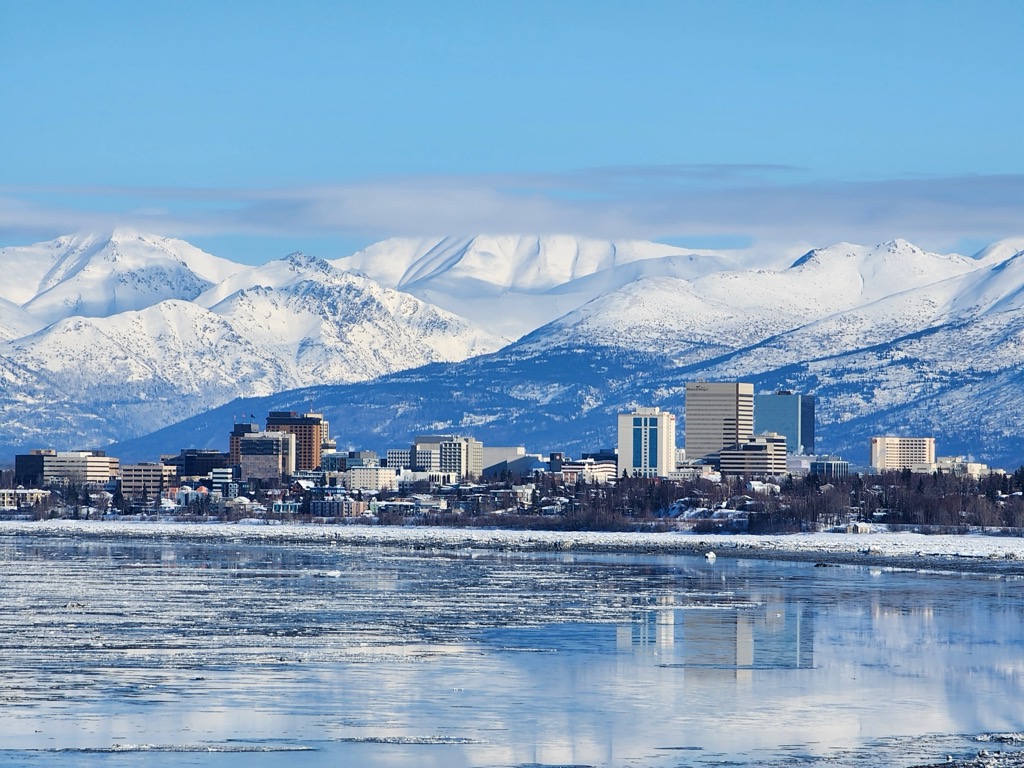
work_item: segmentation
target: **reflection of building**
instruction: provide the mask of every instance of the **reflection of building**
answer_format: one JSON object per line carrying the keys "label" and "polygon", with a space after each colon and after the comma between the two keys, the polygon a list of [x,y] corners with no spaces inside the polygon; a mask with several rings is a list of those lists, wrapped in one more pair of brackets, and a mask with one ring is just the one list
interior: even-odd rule
{"label": "reflection of building", "polygon": [[814,662],[814,624],[811,613],[800,603],[769,603],[757,608],[722,608],[687,607],[674,603],[671,595],[659,599],[659,605],[641,614],[641,620],[617,627],[616,642],[618,649],[638,652],[645,648],[655,650],[668,661],[687,670],[725,671],[734,676],[754,669],[777,668],[810,668]]}
{"label": "reflection of building", "polygon": [[815,398],[809,395],[797,394],[787,391],[779,391],[773,394],[754,395],[754,420],[756,433],[774,432],[784,435],[786,439],[787,451],[794,454],[813,454],[815,438]]}

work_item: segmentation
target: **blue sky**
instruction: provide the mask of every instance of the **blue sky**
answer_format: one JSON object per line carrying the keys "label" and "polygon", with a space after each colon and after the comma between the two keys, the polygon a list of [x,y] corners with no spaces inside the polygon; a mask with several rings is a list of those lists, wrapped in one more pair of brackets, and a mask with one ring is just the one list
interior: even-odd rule
{"label": "blue sky", "polygon": [[969,251],[995,239],[1024,234],[1024,69],[1018,61],[1024,2],[923,2],[435,2],[77,2],[0,0],[0,245],[21,244],[70,232],[125,226],[181,237],[224,257],[255,263],[299,249],[330,259],[389,236],[522,232],[644,238],[703,247],[779,248],[903,237],[933,249]]}

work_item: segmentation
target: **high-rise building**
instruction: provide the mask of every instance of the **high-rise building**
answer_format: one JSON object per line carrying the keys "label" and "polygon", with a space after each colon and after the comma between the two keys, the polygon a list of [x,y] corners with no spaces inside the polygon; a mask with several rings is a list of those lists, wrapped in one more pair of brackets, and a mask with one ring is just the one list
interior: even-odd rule
{"label": "high-rise building", "polygon": [[266,432],[286,432],[295,435],[296,470],[301,471],[313,470],[320,467],[323,443],[328,434],[328,422],[324,420],[322,414],[312,413],[300,414],[296,412],[271,411],[266,418]]}
{"label": "high-rise building", "polygon": [[773,432],[785,435],[787,451],[792,454],[802,454],[809,455],[814,453],[815,433],[815,397],[783,390],[772,394],[754,395],[754,434]]}
{"label": "high-rise building", "polygon": [[871,439],[871,464],[873,468],[881,471],[910,469],[931,472],[935,464],[935,439],[931,437],[911,437],[875,436]]}
{"label": "high-rise building", "polygon": [[617,426],[618,438],[618,476],[625,474],[635,477],[666,477],[675,470],[676,443],[676,416],[657,407],[638,407],[632,412],[619,414]]}
{"label": "high-rise building", "polygon": [[415,471],[450,474],[458,481],[477,479],[482,475],[484,467],[483,456],[484,449],[482,443],[474,438],[456,435],[418,435],[410,449],[410,463]]}
{"label": "high-rise building", "polygon": [[260,432],[243,435],[240,440],[240,460],[241,480],[246,481],[254,480],[271,484],[279,482],[285,476],[289,476],[295,473],[295,435],[287,432]]}
{"label": "high-rise building", "polygon": [[189,448],[181,450],[179,454],[163,459],[161,463],[175,468],[179,478],[207,477],[213,469],[227,468],[233,465],[228,454],[212,449],[204,449]]}
{"label": "high-rise building", "polygon": [[240,466],[240,443],[241,439],[244,435],[258,433],[261,431],[258,423],[252,422],[246,422],[242,423],[235,423],[229,438],[229,458],[230,466],[235,467]]}
{"label": "high-rise building", "polygon": [[685,446],[687,459],[691,461],[710,460],[715,462],[721,449],[746,441],[754,434],[754,392],[752,384],[737,382],[689,382],[685,390]]}

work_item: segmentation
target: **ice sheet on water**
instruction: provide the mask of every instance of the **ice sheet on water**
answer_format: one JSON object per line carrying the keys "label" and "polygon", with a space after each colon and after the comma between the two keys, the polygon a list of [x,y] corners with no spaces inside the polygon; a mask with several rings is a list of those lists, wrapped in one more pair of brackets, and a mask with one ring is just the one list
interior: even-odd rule
{"label": "ice sheet on water", "polygon": [[144,744],[114,744],[107,747],[72,747],[31,750],[23,751],[59,754],[105,754],[128,753],[271,753],[310,752],[317,751],[315,747],[300,745],[272,745],[220,743],[216,744],[172,744],[166,745]]}

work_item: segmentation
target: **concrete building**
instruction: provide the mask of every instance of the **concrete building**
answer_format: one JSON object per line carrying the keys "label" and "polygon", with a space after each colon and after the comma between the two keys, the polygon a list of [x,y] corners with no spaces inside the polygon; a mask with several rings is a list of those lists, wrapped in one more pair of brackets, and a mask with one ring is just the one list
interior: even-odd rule
{"label": "concrete building", "polygon": [[295,469],[303,471],[320,468],[323,443],[328,436],[329,424],[323,418],[322,414],[312,413],[300,414],[296,412],[271,411],[266,418],[266,432],[281,432],[293,434],[295,438]]}
{"label": "concrete building", "polygon": [[29,507],[46,502],[49,498],[50,491],[37,489],[13,488],[0,488],[0,510],[11,511]]}
{"label": "concrete building", "polygon": [[162,495],[164,490],[175,485],[176,475],[176,467],[172,465],[167,465],[157,462],[147,462],[149,463],[129,464],[121,466],[121,492],[125,499],[136,500]]}
{"label": "concrete building", "polygon": [[787,471],[786,456],[786,437],[777,433],[768,433],[751,437],[746,440],[720,450],[719,457],[720,472],[724,475],[743,476],[748,478],[754,476],[774,476],[785,475]]}
{"label": "concrete building", "polygon": [[398,487],[398,473],[394,468],[375,466],[355,466],[348,469],[345,473],[346,487],[350,490],[357,490],[376,491],[381,490],[396,491]]}
{"label": "concrete building", "polygon": [[105,451],[78,451],[60,452],[49,449],[32,450],[29,454],[15,455],[15,483],[27,487],[37,487],[53,484],[75,483],[79,485],[90,484],[103,485],[118,477],[120,469],[119,459],[106,456]]}
{"label": "concrete building", "polygon": [[675,470],[676,444],[676,421],[675,416],[656,407],[639,407],[632,412],[619,414],[617,426],[618,440],[617,457],[617,473],[620,477],[624,474],[634,477],[666,477]]}
{"label": "concrete building", "polygon": [[287,432],[260,432],[243,435],[240,439],[240,473],[242,481],[246,482],[255,480],[267,484],[277,484],[286,476],[292,475],[296,469],[295,435]]}
{"label": "concrete building", "polygon": [[779,391],[773,394],[754,395],[754,434],[773,432],[786,436],[787,451],[792,454],[813,454],[815,439],[815,400],[813,396],[785,391]]}
{"label": "concrete building", "polygon": [[991,473],[992,471],[989,466],[983,463],[970,461],[961,455],[954,457],[937,457],[934,467],[935,471],[947,473],[957,477],[970,477],[975,479],[979,479]]}
{"label": "concrete building", "polygon": [[348,517],[366,515],[369,511],[369,503],[365,501],[358,501],[350,497],[332,498],[318,500],[311,500],[310,505],[310,514],[315,517]]}
{"label": "concrete building", "polygon": [[200,449],[191,448],[183,449],[180,453],[165,460],[161,459],[161,463],[175,468],[179,478],[200,478],[209,476],[212,470],[226,468],[232,466],[230,453],[226,453],[212,449]]}
{"label": "concrete building", "polygon": [[418,435],[415,439],[410,451],[410,463],[415,471],[454,477],[456,482],[480,478],[484,468],[483,458],[484,448],[481,442],[471,437],[453,435]]}
{"label": "concrete building", "polygon": [[931,437],[911,437],[873,436],[870,443],[871,457],[871,466],[878,471],[909,469],[915,471],[932,472],[935,464],[935,439]]}
{"label": "concrete building", "polygon": [[354,451],[326,453],[321,456],[321,469],[328,473],[339,473],[358,466],[380,466],[379,454],[374,451],[364,450],[362,451]]}
{"label": "concrete building", "polygon": [[573,461],[566,461],[562,463],[561,470],[563,481],[566,485],[572,485],[581,480],[586,483],[593,483],[604,484],[615,481],[619,475],[617,462],[605,460],[598,461],[592,458]]}
{"label": "concrete building", "polygon": [[261,432],[259,424],[254,422],[246,422],[244,423],[235,423],[229,437],[229,465],[233,467],[240,467],[240,442],[242,437],[248,434],[255,434]]}
{"label": "concrete building", "polygon": [[809,468],[809,472],[822,478],[839,478],[848,476],[850,472],[849,462],[836,457],[821,456],[811,460]]}
{"label": "concrete building", "polygon": [[752,384],[736,382],[690,382],[685,387],[685,447],[687,459],[693,462],[705,460],[715,462],[721,449],[746,441],[754,433],[754,390]]}
{"label": "concrete building", "polygon": [[412,468],[411,449],[386,449],[385,460],[386,466],[399,470]]}

